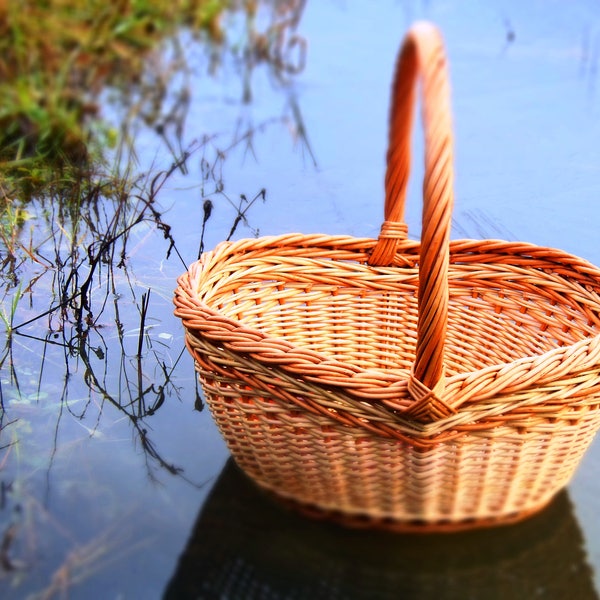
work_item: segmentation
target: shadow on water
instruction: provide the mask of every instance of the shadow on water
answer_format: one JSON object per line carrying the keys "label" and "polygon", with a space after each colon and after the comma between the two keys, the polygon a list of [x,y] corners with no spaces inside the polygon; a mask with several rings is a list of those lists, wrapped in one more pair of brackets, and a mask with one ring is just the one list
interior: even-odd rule
{"label": "shadow on water", "polygon": [[262,491],[230,460],[226,465],[198,517],[190,538],[164,595],[165,599],[219,598],[257,600],[327,600],[331,599],[358,600],[409,598],[417,600],[485,598],[491,600],[544,598],[550,600],[573,598],[580,600],[597,600],[592,571],[586,560],[584,540],[567,493],[563,492],[541,513],[521,524],[456,534],[402,535],[370,531],[342,529],[332,524],[310,521],[284,508]]}

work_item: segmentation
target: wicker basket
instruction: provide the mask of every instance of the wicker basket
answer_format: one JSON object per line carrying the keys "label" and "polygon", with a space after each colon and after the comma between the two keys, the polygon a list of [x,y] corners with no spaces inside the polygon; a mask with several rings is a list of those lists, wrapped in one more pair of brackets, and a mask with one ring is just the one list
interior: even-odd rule
{"label": "wicker basket", "polygon": [[[400,53],[393,89],[384,220],[379,239],[295,234],[221,243],[180,277],[175,295],[176,312],[186,329],[186,344],[193,357],[212,413],[237,463],[261,486],[311,512],[318,511],[350,523],[397,528],[456,528],[518,520],[541,509],[567,484],[600,424],[600,269],[579,258],[554,249],[495,240],[448,240],[452,205],[452,146],[447,69],[441,37],[433,25],[420,22],[409,31]],[[424,209],[421,242],[410,241],[402,221],[409,166],[413,106],[419,78],[425,139]]]}

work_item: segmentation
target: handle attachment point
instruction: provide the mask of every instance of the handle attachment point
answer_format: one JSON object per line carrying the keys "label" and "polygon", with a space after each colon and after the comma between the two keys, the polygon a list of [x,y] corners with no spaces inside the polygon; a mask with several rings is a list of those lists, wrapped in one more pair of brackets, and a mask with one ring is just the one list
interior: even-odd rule
{"label": "handle attachment point", "polygon": [[423,423],[432,422],[451,416],[457,412],[454,408],[445,403],[440,397],[445,389],[443,375],[434,388],[430,389],[415,377],[412,371],[408,381],[408,391],[415,402],[411,406],[404,414],[409,417],[415,420]]}
{"label": "handle attachment point", "polygon": [[389,239],[401,241],[406,240],[408,236],[408,227],[406,223],[393,221],[385,220],[382,224],[380,232],[379,239]]}

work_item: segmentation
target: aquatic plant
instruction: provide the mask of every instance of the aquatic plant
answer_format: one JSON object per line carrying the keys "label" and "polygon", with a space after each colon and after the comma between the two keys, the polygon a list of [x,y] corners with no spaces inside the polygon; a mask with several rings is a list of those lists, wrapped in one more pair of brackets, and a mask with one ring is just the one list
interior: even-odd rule
{"label": "aquatic plant", "polygon": [[[178,407],[181,393],[196,393],[195,410],[204,408],[194,373],[183,352],[181,337],[173,336],[166,315],[170,315],[173,265],[163,269],[170,259],[181,271],[193,257],[175,238],[164,202],[165,186],[178,185],[189,171],[199,170],[193,192],[201,244],[210,218],[231,219],[230,237],[244,228],[257,235],[249,209],[267,196],[263,188],[239,194],[223,187],[223,166],[230,153],[253,155],[252,141],[265,127],[277,124],[296,133],[309,149],[296,98],[288,85],[292,74],[280,59],[295,25],[287,18],[304,2],[268,2],[271,20],[260,30],[257,2],[126,0],[107,5],[97,1],[55,0],[5,4],[0,0],[0,87],[14,85],[0,94],[0,340],[0,576],[17,589],[37,584],[28,572],[40,572],[37,544],[52,544],[52,552],[42,561],[49,581],[39,597],[63,594],[139,542],[107,537],[90,527],[81,538],[72,512],[57,519],[48,509],[48,499],[55,494],[55,506],[70,506],[73,488],[91,503],[99,486],[96,472],[83,484],[64,472],[70,453],[94,470],[85,449],[133,444],[136,464],[127,465],[157,483],[169,477],[201,486],[160,444],[158,415]],[[236,123],[235,132],[195,132],[197,137],[184,135],[192,69],[182,36],[211,41],[194,46],[206,52],[209,72],[226,59],[240,68],[240,105],[247,99],[244,90],[262,61],[286,100],[287,114],[256,123],[250,119]],[[141,162],[135,147],[138,132],[151,135],[160,150],[160,164]],[[117,491],[104,489],[106,505],[96,512],[102,522],[113,523]],[[228,29],[226,19],[240,9],[242,28]],[[102,111],[108,102],[116,117],[109,122]],[[262,54],[251,50],[252,43],[262,44]],[[140,256],[146,271],[140,276]]]}
{"label": "aquatic plant", "polygon": [[[303,69],[305,44],[294,32],[304,6],[304,0],[290,2],[274,1],[270,25],[262,32],[255,23],[260,3],[253,0],[122,0],[112,4],[97,0],[27,0],[18,3],[0,2],[0,177],[31,184],[48,182],[48,169],[69,166],[81,167],[102,159],[105,149],[114,146],[123,132],[116,131],[103,119],[102,108],[108,88],[118,95],[121,104],[129,107],[128,118],[136,118],[151,126],[169,142],[164,130],[171,125],[181,130],[190,93],[184,83],[179,91],[173,92],[172,81],[186,71],[178,34],[184,29],[206,41],[210,56],[209,71],[215,71],[225,47],[243,63],[244,99],[249,102],[251,73],[258,63],[271,63],[275,78],[281,79]],[[245,24],[243,38],[228,40],[223,20],[239,13],[243,14]],[[166,109],[169,94],[172,101]]]}

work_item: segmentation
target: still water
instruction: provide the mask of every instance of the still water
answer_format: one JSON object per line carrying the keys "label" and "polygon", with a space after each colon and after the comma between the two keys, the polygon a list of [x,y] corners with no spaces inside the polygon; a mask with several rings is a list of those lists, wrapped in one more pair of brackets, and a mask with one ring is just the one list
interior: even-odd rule
{"label": "still water", "polygon": [[[184,36],[189,57],[192,96],[180,144],[191,151],[184,169],[176,169],[157,194],[154,216],[129,229],[126,266],[106,270],[93,280],[95,309],[101,316],[79,346],[51,315],[19,328],[10,343],[12,370],[3,369],[1,381],[5,412],[0,442],[1,597],[6,598],[204,598],[208,599],[493,598],[597,598],[600,581],[600,525],[596,516],[600,494],[600,441],[592,446],[568,490],[544,513],[514,528],[453,536],[409,537],[342,530],[291,515],[259,494],[236,469],[198,394],[191,358],[184,352],[182,324],[172,316],[172,293],[177,276],[197,257],[200,244],[209,249],[232,232],[235,238],[299,231],[376,237],[382,217],[389,88],[397,49],[407,27],[418,18],[435,21],[444,32],[451,68],[456,156],[454,237],[500,238],[558,247],[600,265],[597,200],[600,195],[600,6],[595,2],[461,2],[449,0],[358,2],[309,0],[294,31],[300,41],[289,49],[289,69],[274,69],[258,62],[252,70],[235,61],[224,61],[213,76],[206,75],[206,52]],[[141,171],[168,169],[173,159],[156,133],[141,129],[135,141]],[[25,323],[52,305],[53,288],[46,275],[18,307],[14,322]],[[416,157],[406,217],[411,237],[419,237],[421,139],[416,134]],[[64,236],[50,207],[40,206],[32,222]],[[112,215],[94,214],[89,218],[100,224]],[[213,202],[208,220],[206,200]]]}

